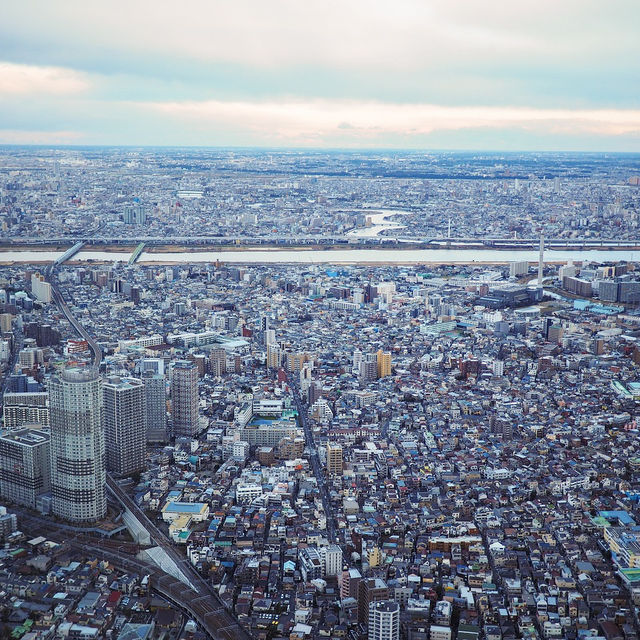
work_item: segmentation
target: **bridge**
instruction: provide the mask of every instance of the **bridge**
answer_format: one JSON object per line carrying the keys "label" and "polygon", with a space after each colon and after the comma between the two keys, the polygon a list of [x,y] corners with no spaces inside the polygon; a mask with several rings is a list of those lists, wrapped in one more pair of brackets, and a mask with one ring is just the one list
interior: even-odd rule
{"label": "bridge", "polygon": [[84,241],[79,241],[81,242],[76,242],[73,246],[66,250],[63,255],[56,259],[54,263],[57,266],[62,264],[68,260],[81,250],[81,248],[87,243]]}
{"label": "bridge", "polygon": [[130,257],[128,261],[128,265],[132,265],[137,261],[141,254],[145,246],[145,242],[140,242]]}

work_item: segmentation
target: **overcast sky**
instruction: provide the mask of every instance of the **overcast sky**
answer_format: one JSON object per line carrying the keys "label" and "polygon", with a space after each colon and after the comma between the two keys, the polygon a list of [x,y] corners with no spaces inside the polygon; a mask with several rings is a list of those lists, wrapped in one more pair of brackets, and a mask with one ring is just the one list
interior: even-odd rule
{"label": "overcast sky", "polygon": [[0,143],[258,146],[281,147],[374,147],[454,149],[640,151],[640,0],[247,0],[126,1],[22,0],[2,3],[0,10]]}

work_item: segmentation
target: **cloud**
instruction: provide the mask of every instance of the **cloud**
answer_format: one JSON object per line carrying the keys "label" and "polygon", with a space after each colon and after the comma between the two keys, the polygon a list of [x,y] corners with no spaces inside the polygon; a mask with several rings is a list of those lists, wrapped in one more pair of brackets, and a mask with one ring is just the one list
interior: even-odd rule
{"label": "cloud", "polygon": [[45,94],[59,95],[76,94],[84,91],[90,86],[85,74],[69,69],[57,67],[28,65],[5,62],[0,62],[0,95],[22,95]]}
{"label": "cloud", "polygon": [[265,70],[309,66],[321,68],[371,70],[379,72],[447,68],[480,70],[486,64],[524,69],[550,69],[586,65],[594,69],[614,65],[632,69],[640,51],[637,35],[640,6],[637,0],[562,0],[522,0],[508,4],[501,0],[395,0],[328,0],[304,3],[297,0],[191,0],[186,8],[167,0],[112,1],[107,3],[89,3],[83,0],[66,0],[62,5],[48,0],[25,0],[6,4],[0,29],[0,49],[24,58],[46,56],[68,66],[79,64],[101,72],[152,70],[159,73],[181,61],[184,69],[193,64],[238,64]]}
{"label": "cloud", "polygon": [[640,133],[640,110],[608,109],[584,109],[580,110],[506,107],[483,107],[443,106],[428,104],[401,104],[336,100],[288,101],[210,101],[142,103],[138,107],[171,117],[176,122],[199,128],[204,132],[210,127],[228,126],[241,130],[247,130],[275,143],[315,144],[330,136],[339,134],[342,139],[365,143],[378,137],[391,135],[403,137],[422,136],[441,131],[456,131],[468,129],[485,129],[490,130],[517,129],[544,134],[607,136],[634,135]]}
{"label": "cloud", "polygon": [[64,145],[78,143],[82,142],[84,136],[81,132],[71,131],[39,131],[17,130],[0,129],[0,144],[31,145]]}

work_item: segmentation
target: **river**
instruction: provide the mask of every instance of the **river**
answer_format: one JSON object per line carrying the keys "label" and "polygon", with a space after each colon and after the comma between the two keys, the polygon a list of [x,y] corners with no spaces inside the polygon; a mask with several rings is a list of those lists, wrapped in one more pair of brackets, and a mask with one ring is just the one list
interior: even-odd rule
{"label": "river", "polygon": [[[178,252],[153,252],[145,251],[141,254],[139,262],[153,264],[212,263],[218,261],[237,264],[273,264],[284,263],[307,264],[412,264],[447,263],[456,264],[489,263],[495,264],[526,260],[530,262],[538,262],[538,252],[533,250],[457,249],[327,249],[290,250],[270,249],[243,249],[223,251],[199,251],[186,249]],[[640,251],[606,250],[545,250],[545,262],[588,261],[602,262],[633,261],[640,258]],[[62,251],[9,250],[0,252],[0,263],[36,264],[52,262],[62,255]],[[127,261],[132,253],[88,250],[80,252],[72,259],[72,263]]]}
{"label": "river", "polygon": [[345,234],[347,237],[356,238],[369,238],[378,236],[384,230],[397,230],[406,228],[406,225],[401,224],[388,221],[388,218],[399,215],[408,215],[410,212],[399,210],[380,209],[377,213],[370,213],[367,211],[361,211],[370,221],[372,226],[363,228],[359,228],[353,229]]}

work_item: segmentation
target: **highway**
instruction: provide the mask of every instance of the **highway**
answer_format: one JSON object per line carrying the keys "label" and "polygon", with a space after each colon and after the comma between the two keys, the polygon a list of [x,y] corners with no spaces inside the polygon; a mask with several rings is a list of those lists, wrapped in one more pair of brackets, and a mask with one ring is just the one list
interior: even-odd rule
{"label": "highway", "polygon": [[96,342],[74,316],[68,306],[55,281],[53,269],[49,269],[49,281],[51,285],[52,295],[53,299],[68,321],[81,338],[87,341],[90,351],[91,349],[93,360],[93,365],[99,370],[102,359],[102,351]]}
{"label": "highway", "polygon": [[41,535],[55,542],[68,546],[84,558],[106,560],[119,569],[143,576],[148,575],[152,588],[178,607],[189,617],[197,621],[212,640],[249,640],[250,636],[239,624],[221,603],[212,600],[209,593],[198,591],[194,593],[187,590],[182,582],[163,572],[155,565],[138,558],[134,553],[136,546],[130,543],[100,539],[79,532],[71,532],[58,526],[48,518],[37,515],[20,507],[12,509],[19,515],[20,528],[23,532],[35,537]]}
{"label": "highway", "polygon": [[327,534],[330,543],[337,543],[335,516],[329,495],[326,481],[326,477],[320,464],[319,458],[312,431],[309,424],[307,411],[301,400],[300,391],[298,385],[293,381],[289,380],[295,405],[304,431],[306,444],[310,450],[309,457],[314,475],[316,479],[319,490],[322,503],[326,518]]}
{"label": "highway", "polygon": [[[512,249],[537,249],[540,238],[485,237],[459,237],[409,236],[399,235],[364,237],[348,237],[344,235],[306,235],[276,234],[260,236],[134,236],[127,237],[113,236],[97,237],[94,233],[81,236],[41,237],[25,237],[3,238],[2,243],[14,249],[30,246],[74,245],[79,242],[93,247],[108,246],[118,246],[133,247],[142,243],[148,246],[182,246],[186,248],[194,246],[221,246],[242,249],[257,245],[268,246],[347,246],[351,247],[408,244],[421,245],[427,248],[439,248],[449,246],[475,248],[480,247]],[[619,249],[640,247],[640,239],[594,238],[545,238],[546,249],[579,248],[602,248]]]}
{"label": "highway", "polygon": [[[147,530],[157,546],[163,549],[181,570],[193,585],[195,592],[188,590],[182,582],[162,572],[154,565],[145,564],[145,568],[153,567],[156,585],[161,592],[191,614],[213,640],[250,640],[251,637],[226,608],[218,593],[197,571],[185,557],[178,553],[166,537],[126,493],[112,477],[107,477],[107,489],[118,502],[132,513]],[[53,299],[74,329],[89,345],[93,355],[93,364],[98,370],[102,359],[101,349],[70,310],[55,281],[55,264],[47,270],[48,279],[51,285]],[[107,558],[109,553],[119,562],[127,562],[130,566],[133,561],[130,557],[124,558],[122,553],[107,549],[105,545],[86,546],[90,543],[83,539],[82,544],[85,549],[93,549]]]}

